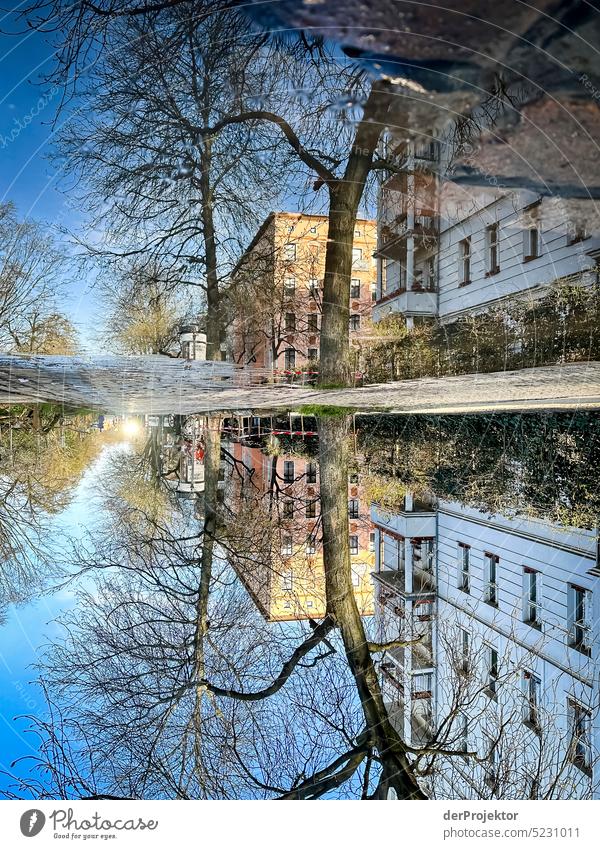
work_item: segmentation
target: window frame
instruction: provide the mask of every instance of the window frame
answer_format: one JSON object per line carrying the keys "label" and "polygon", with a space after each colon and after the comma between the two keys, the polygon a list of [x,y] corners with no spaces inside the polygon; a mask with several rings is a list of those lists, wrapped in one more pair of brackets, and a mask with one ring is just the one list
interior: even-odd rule
{"label": "window frame", "polygon": [[296,261],[297,257],[297,244],[294,242],[287,242],[284,244],[284,248],[283,257],[285,262],[292,262]]}
{"label": "window frame", "polygon": [[296,369],[296,348],[289,347],[284,350],[284,369],[290,371]]}
{"label": "window frame", "polygon": [[468,285],[472,282],[471,278],[472,248],[472,240],[471,236],[467,236],[458,242],[459,250],[459,286],[463,286]]}
{"label": "window frame", "polygon": [[500,246],[500,241],[499,224],[496,222],[486,227],[486,276],[491,276],[500,272],[500,258],[499,254]]}
{"label": "window frame", "polygon": [[470,568],[471,550],[471,546],[458,540],[457,542],[457,588],[467,594],[470,594],[471,586],[471,573]]}
{"label": "window frame", "polygon": [[484,599],[486,603],[497,608],[499,604],[499,585],[498,578],[499,556],[487,551],[483,554],[485,574],[485,584]]}

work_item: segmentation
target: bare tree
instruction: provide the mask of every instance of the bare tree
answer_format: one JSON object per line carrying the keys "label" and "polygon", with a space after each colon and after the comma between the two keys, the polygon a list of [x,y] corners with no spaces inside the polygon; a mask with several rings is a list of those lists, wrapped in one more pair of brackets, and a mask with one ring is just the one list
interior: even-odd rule
{"label": "bare tree", "polygon": [[64,290],[66,267],[66,258],[46,229],[35,221],[19,219],[12,204],[5,204],[0,207],[0,345],[9,350],[32,353],[54,353],[67,354],[74,353],[76,346],[76,333],[72,323],[58,310]]}
{"label": "bare tree", "polygon": [[111,349],[132,354],[160,354],[174,356],[178,348],[179,326],[185,320],[193,316],[191,301],[174,281],[168,270],[164,270],[156,263],[134,259],[126,261],[119,274],[116,269],[109,267],[107,278],[102,278],[98,284],[105,309],[103,325],[100,334],[103,343]]}
{"label": "bare tree", "polygon": [[206,311],[207,359],[219,359],[224,330],[220,288],[241,246],[280,191],[274,167],[277,148],[259,121],[235,121],[245,100],[282,83],[275,74],[277,59],[265,36],[257,35],[238,13],[230,12],[208,16],[191,4],[183,4],[160,17],[144,16],[114,26],[110,51],[102,54],[81,94],[89,108],[76,114],[61,138],[61,155],[67,157],[67,168],[86,197],[95,225],[110,229],[110,238],[101,245],[87,245],[92,257],[135,257],[138,267],[160,265],[174,289],[187,285],[204,297]]}

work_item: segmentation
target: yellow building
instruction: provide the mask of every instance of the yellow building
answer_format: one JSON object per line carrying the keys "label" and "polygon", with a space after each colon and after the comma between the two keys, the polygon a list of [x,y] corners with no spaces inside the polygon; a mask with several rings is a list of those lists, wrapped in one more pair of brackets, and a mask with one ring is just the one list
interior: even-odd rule
{"label": "yellow building", "polygon": [[[229,355],[233,361],[283,373],[315,364],[319,356],[321,317],[328,223],[327,216],[282,212],[269,214],[233,272],[229,295],[232,314]],[[371,323],[372,304],[376,296],[376,265],[372,255],[376,246],[376,222],[358,218],[354,233],[349,322],[351,348],[359,349]]]}

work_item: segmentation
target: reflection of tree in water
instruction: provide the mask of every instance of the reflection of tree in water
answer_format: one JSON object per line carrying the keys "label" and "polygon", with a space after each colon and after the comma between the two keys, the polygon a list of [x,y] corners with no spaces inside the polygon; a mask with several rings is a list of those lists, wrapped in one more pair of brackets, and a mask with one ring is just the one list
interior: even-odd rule
{"label": "reflection of tree in water", "polygon": [[180,511],[155,512],[129,502],[110,516],[110,527],[71,553],[72,566],[94,580],[94,589],[82,590],[77,611],[62,618],[67,636],[48,653],[41,674],[52,715],[50,721],[33,720],[42,745],[33,773],[22,773],[21,793],[26,786],[34,795],[204,798],[255,797],[311,798],[328,794],[368,798],[393,786],[401,797],[419,795],[402,743],[387,718],[372,657],[381,647],[369,641],[353,595],[348,544],[347,490],[348,468],[348,420],[336,421],[322,420],[321,467],[330,484],[323,489],[325,550],[328,615],[320,622],[273,624],[264,621],[230,568],[236,537],[226,531],[227,508],[217,498],[220,457],[219,419],[209,420],[206,430],[205,484],[203,518],[198,520],[186,501]]}
{"label": "reflection of tree in water", "polygon": [[[272,568],[264,537],[273,531],[247,503],[240,518],[218,496],[221,422],[217,417],[207,420],[204,503],[171,500],[156,486],[151,445],[112,471],[105,481],[109,526],[71,554],[71,566],[94,580],[92,589],[81,590],[77,611],[63,618],[67,636],[47,653],[41,675],[51,714],[48,720],[32,719],[41,743],[32,773],[20,767],[15,795],[27,791],[45,797],[254,798],[383,797],[392,789],[399,798],[422,798],[419,786],[442,757],[450,773],[473,755],[463,750],[459,723],[465,703],[473,698],[458,664],[450,711],[436,736],[420,749],[405,744],[387,713],[374,660],[384,645],[372,641],[355,602],[350,565],[347,492],[351,453],[351,418],[342,416],[319,419],[319,464],[327,614],[320,622],[265,622],[230,566],[264,557]],[[370,471],[392,469],[401,489],[419,483],[424,490],[467,497],[494,510],[521,492],[537,510],[581,517],[593,515],[583,501],[597,448],[592,416],[545,416],[379,421],[358,431],[358,447]],[[504,757],[503,795],[510,795],[520,764],[509,770]],[[545,770],[555,755],[549,735],[539,756]],[[148,494],[161,493],[160,510]],[[232,475],[245,474],[238,460]]]}
{"label": "reflection of tree in water", "polygon": [[51,548],[50,519],[68,506],[85,470],[100,451],[102,444],[98,434],[86,432],[88,422],[83,418],[74,418],[68,427],[61,423],[62,413],[48,404],[34,411],[14,406],[0,412],[0,559],[0,609],[7,604],[22,602],[43,588],[46,582],[57,569]]}
{"label": "reflection of tree in water", "polygon": [[359,450],[364,453],[370,474],[370,496],[390,508],[399,503],[407,490],[457,500],[490,512],[515,511],[582,528],[595,527],[600,506],[595,471],[600,461],[600,428],[598,417],[589,413],[518,414],[453,417],[381,417],[375,422],[371,417],[358,427]]}

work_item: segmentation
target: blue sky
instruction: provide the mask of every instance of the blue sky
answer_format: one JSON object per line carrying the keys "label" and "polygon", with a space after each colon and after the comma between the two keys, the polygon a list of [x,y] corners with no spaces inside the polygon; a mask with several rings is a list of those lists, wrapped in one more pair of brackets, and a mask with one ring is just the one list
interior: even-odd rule
{"label": "blue sky", "polygon": [[[0,13],[0,203],[11,201],[15,204],[21,216],[34,218],[57,228],[78,229],[83,219],[60,189],[61,174],[60,167],[49,161],[55,134],[60,124],[54,125],[61,92],[43,80],[53,67],[53,51],[45,36],[31,31],[23,32],[23,25],[14,14]],[[79,280],[70,289],[67,311],[81,331],[92,314],[94,303],[89,291],[88,282]],[[13,9],[19,5],[13,0]]]}

